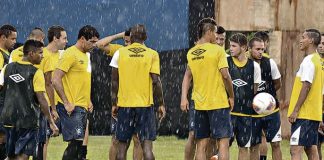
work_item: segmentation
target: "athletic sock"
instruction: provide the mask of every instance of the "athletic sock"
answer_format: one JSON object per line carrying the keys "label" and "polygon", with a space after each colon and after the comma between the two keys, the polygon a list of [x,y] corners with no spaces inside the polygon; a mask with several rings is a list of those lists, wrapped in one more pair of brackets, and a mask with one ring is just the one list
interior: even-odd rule
{"label": "athletic sock", "polygon": [[4,143],[2,144],[0,144],[0,158],[1,160],[6,159],[7,155],[6,154],[6,144]]}
{"label": "athletic sock", "polygon": [[260,158],[260,160],[266,160],[267,158],[267,156],[261,155]]}
{"label": "athletic sock", "polygon": [[87,145],[82,145],[79,153],[82,154],[79,156],[85,160],[87,155]]}
{"label": "athletic sock", "polygon": [[76,159],[76,156],[78,160],[83,158],[79,157],[79,153],[81,149],[82,145],[82,141],[78,140],[72,140],[69,144],[64,152],[62,160],[69,160]]}

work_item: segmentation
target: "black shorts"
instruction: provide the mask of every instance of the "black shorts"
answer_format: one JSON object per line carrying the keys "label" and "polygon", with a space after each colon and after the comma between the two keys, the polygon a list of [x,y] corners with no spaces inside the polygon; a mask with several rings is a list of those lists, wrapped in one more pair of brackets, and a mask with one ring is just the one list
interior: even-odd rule
{"label": "black shorts", "polygon": [[230,109],[228,108],[222,108],[224,109],[206,110],[195,110],[195,118],[194,125],[195,131],[194,129],[195,138],[199,139],[206,138],[210,137],[214,139],[227,138],[228,138],[232,137],[233,133],[232,127],[231,124]]}
{"label": "black shorts", "polygon": [[281,124],[280,115],[279,111],[276,112],[271,114],[267,116],[261,118],[261,126],[263,131],[264,131],[266,138],[267,142],[278,142],[282,140],[281,131]]}
{"label": "black shorts", "polygon": [[35,155],[37,146],[38,130],[39,129],[18,129],[14,127],[5,127],[6,131],[6,139],[7,141],[6,146],[6,150],[8,157],[12,158],[17,155],[21,154],[25,154],[26,155],[31,156]]}
{"label": "black shorts", "polygon": [[116,134],[116,132],[117,120],[113,118],[111,118],[111,132],[112,134]]}
{"label": "black shorts", "polygon": [[319,121],[308,120],[304,119],[297,119],[296,122],[292,123],[291,130],[290,146],[302,146],[309,147],[313,145],[317,145],[318,143],[318,133]]}
{"label": "black shorts", "polygon": [[248,116],[241,116],[231,115],[232,125],[233,126],[234,136],[231,138],[230,144],[231,143],[234,141],[234,137],[235,135],[235,138],[239,147],[249,147],[254,146],[261,143],[262,133],[261,126],[261,119]]}
{"label": "black shorts", "polygon": [[118,112],[117,118],[116,139],[120,141],[127,142],[129,142],[134,134],[137,133],[140,140],[140,141],[149,140],[154,141],[156,138],[156,118],[155,114],[154,107],[119,107]]}
{"label": "black shorts", "polygon": [[72,113],[69,116],[63,104],[59,103],[57,106],[57,110],[60,118],[61,129],[63,138],[64,141],[79,140],[83,140],[85,133],[87,121],[87,113],[86,109],[82,107],[76,106]]}
{"label": "black shorts", "polygon": [[[319,133],[318,136],[319,134],[318,138],[319,144],[324,143],[324,135],[323,135]],[[322,116],[322,120],[324,123],[324,112]],[[323,130],[323,132],[324,132],[324,131]]]}
{"label": "black shorts", "polygon": [[39,121],[38,136],[38,143],[45,143],[47,139],[47,128],[48,128],[47,124],[47,120],[45,116],[44,117],[43,113],[40,113]]}

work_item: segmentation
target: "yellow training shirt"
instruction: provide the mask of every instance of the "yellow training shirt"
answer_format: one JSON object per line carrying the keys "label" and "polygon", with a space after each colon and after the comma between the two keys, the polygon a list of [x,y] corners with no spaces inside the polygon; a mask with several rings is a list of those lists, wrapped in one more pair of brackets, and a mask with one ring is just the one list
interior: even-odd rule
{"label": "yellow training shirt", "polygon": [[302,86],[302,82],[306,81],[311,83],[311,87],[306,99],[302,105],[299,111],[297,119],[304,119],[318,121],[322,121],[322,87],[323,89],[322,72],[321,59],[318,53],[314,53],[310,55],[309,55],[304,58],[296,75],[295,81],[294,83],[288,111],[288,117],[290,116],[293,111],[296,104],[301,91]]}
{"label": "yellow training shirt", "polygon": [[[89,59],[87,55],[74,46],[72,46],[65,50],[63,55],[61,59],[59,60],[57,68],[65,72],[65,74],[62,79],[64,91],[70,103],[74,104],[76,106],[85,107],[83,108],[88,109],[89,101],[90,103],[91,81],[91,66],[89,66]],[[60,99],[59,102],[63,103]]]}
{"label": "yellow training shirt", "polygon": [[217,45],[209,43],[205,43],[203,44],[199,44],[189,50],[187,54],[188,65],[192,73],[193,79],[193,87],[192,99],[195,103],[195,110],[211,110],[225,108],[229,108],[228,98],[221,74],[220,69],[224,68],[228,68],[228,62],[227,64],[226,54],[223,48]]}
{"label": "yellow training shirt", "polygon": [[112,57],[117,50],[122,47],[124,46],[117,44],[109,44],[109,52],[105,53],[109,56]]}
{"label": "yellow training shirt", "polygon": [[[5,64],[4,60],[5,61],[3,56],[4,55],[0,54],[0,71],[4,66],[4,62]],[[10,55],[10,53],[8,51],[1,48],[0,49],[1,51],[8,55]]]}
{"label": "yellow training shirt", "polygon": [[126,47],[119,48],[118,68],[119,78],[118,101],[118,106],[123,107],[150,107],[153,103],[153,93],[152,80],[150,74],[151,73],[160,75],[160,65],[159,56],[157,52],[149,48],[144,45],[138,43],[134,43]]}

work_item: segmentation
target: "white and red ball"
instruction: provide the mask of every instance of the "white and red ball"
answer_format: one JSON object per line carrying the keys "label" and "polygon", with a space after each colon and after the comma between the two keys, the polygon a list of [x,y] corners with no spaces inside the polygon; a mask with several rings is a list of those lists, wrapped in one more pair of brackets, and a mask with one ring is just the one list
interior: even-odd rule
{"label": "white and red ball", "polygon": [[258,114],[263,115],[268,115],[272,113],[276,107],[276,101],[274,97],[270,94],[265,92],[263,92],[256,95],[253,100],[253,108]]}

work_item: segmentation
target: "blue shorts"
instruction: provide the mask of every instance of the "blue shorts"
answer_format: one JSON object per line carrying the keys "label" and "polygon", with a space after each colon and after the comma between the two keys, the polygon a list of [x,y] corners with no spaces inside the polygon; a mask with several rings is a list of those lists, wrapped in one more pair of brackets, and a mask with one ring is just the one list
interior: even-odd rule
{"label": "blue shorts", "polygon": [[189,121],[189,131],[194,131],[195,123],[194,124],[195,118],[195,112],[194,105],[194,101],[191,100],[189,104],[189,118],[188,123]]}
{"label": "blue shorts", "polygon": [[14,127],[5,127],[6,131],[6,139],[7,141],[6,146],[6,150],[8,157],[12,158],[13,157],[16,155],[23,154],[30,156],[36,155],[35,154],[37,146],[38,130],[39,129],[18,129]]}
{"label": "blue shorts", "polygon": [[228,138],[232,137],[233,133],[233,131],[231,125],[230,109],[228,108],[223,108],[225,109],[205,110],[195,110],[195,122],[194,120],[195,126],[195,131],[194,129],[195,138],[200,139],[205,138],[209,138],[210,136],[215,139],[224,138]]}
{"label": "blue shorts", "polygon": [[282,140],[281,131],[281,124],[280,115],[279,111],[276,112],[271,114],[267,116],[261,118],[261,126],[265,134],[265,135],[267,142],[278,142]]}
{"label": "blue shorts", "polygon": [[[324,143],[324,135],[320,134],[317,135],[319,135],[318,138],[319,144]],[[324,123],[324,112],[322,116],[322,120]],[[324,131],[323,130],[323,132],[324,132]]]}
{"label": "blue shorts", "polygon": [[48,128],[47,124],[47,120],[45,116],[44,117],[43,113],[40,113],[39,121],[38,136],[38,143],[45,143],[47,139],[47,128]]}
{"label": "blue shorts", "polygon": [[[48,139],[50,138],[53,133],[51,129],[50,128],[49,122],[47,120],[47,126],[46,135]],[[59,134],[63,133],[62,132],[60,118],[56,120],[55,123],[59,130]]]}
{"label": "blue shorts", "polygon": [[[254,146],[260,143],[261,143],[262,133],[261,125],[261,121],[260,118],[256,118],[248,116],[241,116],[231,115],[231,122],[232,124],[235,137],[236,140],[239,147],[249,147]],[[234,135],[231,139],[230,144],[234,141]]]}
{"label": "blue shorts", "polygon": [[302,119],[297,119],[296,122],[292,123],[291,130],[291,132],[290,145],[294,145],[301,146],[309,147],[313,145],[317,145],[318,143],[318,133],[319,121],[308,120]]}
{"label": "blue shorts", "polygon": [[116,119],[112,118],[111,119],[111,133],[114,134],[116,133],[116,129],[117,123]]}
{"label": "blue shorts", "polygon": [[116,134],[116,139],[123,142],[129,142],[131,139],[133,134],[137,133],[140,140],[140,141],[149,140],[154,141],[156,138],[156,118],[155,114],[154,107],[119,107],[118,112],[117,119],[118,119],[117,123]]}
{"label": "blue shorts", "polygon": [[63,104],[59,103],[57,106],[57,110],[60,118],[61,130],[64,142],[65,141],[78,140],[82,140],[84,137],[86,129],[87,119],[87,113],[86,109],[82,107],[76,106],[72,113],[69,116]]}

